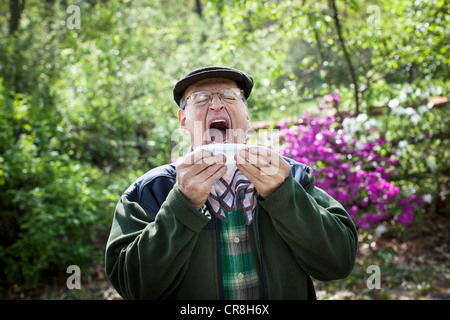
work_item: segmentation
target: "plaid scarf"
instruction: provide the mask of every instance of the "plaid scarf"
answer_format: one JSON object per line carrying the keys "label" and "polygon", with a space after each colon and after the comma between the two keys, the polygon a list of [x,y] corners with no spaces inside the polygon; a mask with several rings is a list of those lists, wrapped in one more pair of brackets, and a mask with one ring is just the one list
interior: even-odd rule
{"label": "plaid scarf", "polygon": [[241,209],[244,215],[247,226],[252,222],[258,195],[254,186],[237,168],[236,166],[228,166],[226,174],[215,183],[207,200],[208,204],[209,203],[214,215],[221,220],[228,221],[223,210],[230,212],[237,209]]}

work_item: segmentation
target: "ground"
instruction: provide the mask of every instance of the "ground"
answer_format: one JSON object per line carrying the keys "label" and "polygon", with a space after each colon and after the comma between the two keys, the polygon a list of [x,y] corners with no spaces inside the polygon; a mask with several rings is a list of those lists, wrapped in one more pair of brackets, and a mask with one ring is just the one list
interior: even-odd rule
{"label": "ground", "polygon": [[[379,238],[370,235],[363,241],[361,234],[355,268],[350,276],[343,280],[315,283],[318,299],[400,299],[404,300],[419,299],[441,299],[450,300],[450,219],[439,215],[434,215],[426,222],[421,231],[416,231],[407,236],[401,237],[394,237],[386,234]],[[380,289],[369,289],[367,283],[373,272],[368,271],[368,267],[372,265],[380,267]]]}
{"label": "ground", "polygon": [[[377,300],[396,299],[406,300],[419,299],[441,299],[450,300],[450,219],[440,215],[433,214],[426,222],[420,231],[409,232],[407,236],[394,236],[387,233],[378,238],[374,236],[360,234],[358,252],[355,266],[352,274],[345,279],[326,282],[314,281],[318,299],[331,299],[335,300],[352,299],[373,299]],[[82,278],[81,290],[69,290],[66,285],[67,274],[63,274],[54,283],[24,292],[13,288],[7,294],[6,299],[74,299],[107,300],[121,299],[106,278],[103,265],[95,265],[90,276]],[[371,265],[378,266],[380,271],[380,289],[369,289],[367,283],[372,274],[368,269]]]}

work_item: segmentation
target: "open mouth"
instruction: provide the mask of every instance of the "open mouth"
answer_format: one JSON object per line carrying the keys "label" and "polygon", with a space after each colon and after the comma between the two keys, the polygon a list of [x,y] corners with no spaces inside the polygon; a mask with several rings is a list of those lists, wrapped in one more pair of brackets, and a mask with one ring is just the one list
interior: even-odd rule
{"label": "open mouth", "polygon": [[208,127],[209,129],[209,133],[211,141],[212,142],[218,143],[222,143],[226,142],[227,138],[227,130],[228,130],[230,126],[227,120],[228,119],[221,118],[217,118],[219,119],[214,119],[210,122]]}

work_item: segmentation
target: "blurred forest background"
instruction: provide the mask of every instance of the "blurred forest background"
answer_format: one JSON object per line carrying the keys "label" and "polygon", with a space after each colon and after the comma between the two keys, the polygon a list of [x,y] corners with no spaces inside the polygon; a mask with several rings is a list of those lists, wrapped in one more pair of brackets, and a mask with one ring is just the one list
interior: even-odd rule
{"label": "blurred forest background", "polygon": [[[151,168],[172,161],[171,150],[178,145],[176,107],[172,99],[172,88],[177,79],[195,68],[210,65],[226,65],[246,71],[255,78],[255,86],[248,105],[254,129],[279,129],[280,152],[309,163],[316,171],[318,184],[346,204],[359,229],[360,244],[357,264],[352,275],[344,280],[316,284],[319,299],[406,299],[450,296],[450,256],[449,251],[450,189],[449,102],[450,29],[449,2],[442,0],[376,0],[261,1],[251,0],[85,0],[2,0],[0,4],[0,298],[41,299],[109,299],[118,298],[103,275],[104,249],[116,204],[122,192],[137,178]],[[67,269],[71,264],[81,267],[82,289],[70,290],[66,287]],[[368,289],[369,265],[381,266],[381,289]],[[308,151],[303,147],[309,138]]]}

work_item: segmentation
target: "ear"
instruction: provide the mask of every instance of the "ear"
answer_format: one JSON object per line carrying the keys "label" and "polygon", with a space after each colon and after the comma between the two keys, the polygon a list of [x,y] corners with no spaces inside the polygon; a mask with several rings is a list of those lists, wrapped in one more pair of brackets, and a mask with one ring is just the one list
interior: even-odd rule
{"label": "ear", "polygon": [[248,128],[250,128],[250,121],[249,117],[248,106],[246,102],[245,105],[246,117]]}
{"label": "ear", "polygon": [[178,111],[178,118],[181,128],[183,128],[184,129],[186,125],[186,116],[184,110],[180,109]]}

